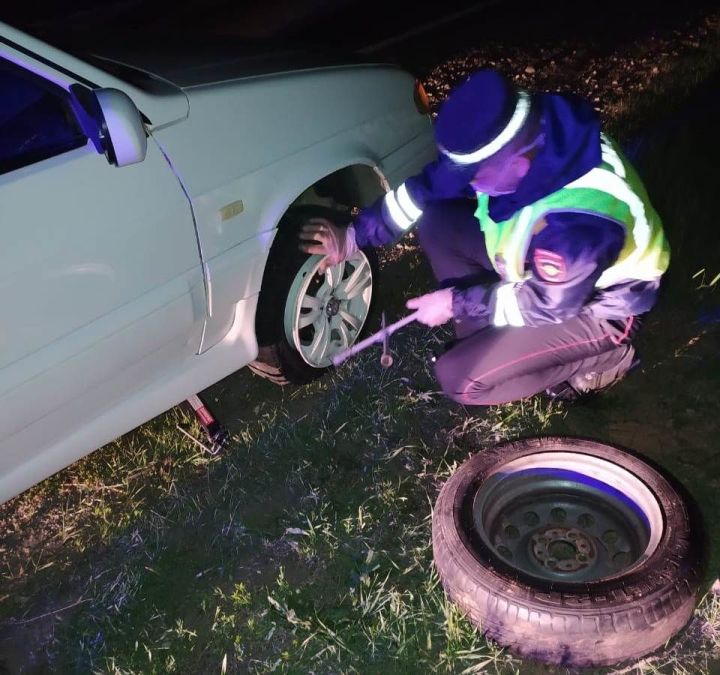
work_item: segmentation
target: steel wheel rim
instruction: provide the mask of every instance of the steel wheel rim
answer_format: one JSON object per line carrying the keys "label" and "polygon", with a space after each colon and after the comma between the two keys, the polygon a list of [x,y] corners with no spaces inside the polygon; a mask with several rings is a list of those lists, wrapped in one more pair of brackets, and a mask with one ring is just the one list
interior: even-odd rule
{"label": "steel wheel rim", "polygon": [[330,367],[332,356],[349,347],[356,341],[368,316],[372,295],[372,269],[366,255],[361,251],[357,251],[347,260],[329,268],[324,275],[317,272],[323,256],[311,255],[300,269],[294,279],[286,302],[284,316],[284,328],[286,337],[307,364],[315,368]]}
{"label": "steel wheel rim", "polygon": [[472,518],[474,530],[499,559],[525,573],[547,581],[577,583],[607,579],[631,572],[651,556],[659,544],[664,528],[664,521],[658,500],[646,485],[635,475],[613,462],[582,453],[550,452],[534,454],[514,460],[493,471],[482,483],[473,497]]}

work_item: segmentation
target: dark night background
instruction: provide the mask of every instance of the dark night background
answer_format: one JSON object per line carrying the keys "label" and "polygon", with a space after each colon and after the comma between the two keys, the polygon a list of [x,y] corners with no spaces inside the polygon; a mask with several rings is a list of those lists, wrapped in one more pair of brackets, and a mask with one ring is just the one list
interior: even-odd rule
{"label": "dark night background", "polygon": [[646,0],[627,2],[616,0],[580,2],[571,0],[539,1],[486,0],[479,2],[452,0],[426,4],[404,0],[255,0],[237,3],[226,0],[117,0],[100,4],[91,0],[74,0],[70,2],[20,2],[0,10],[2,20],[50,42],[81,51],[106,42],[157,46],[174,43],[184,45],[239,43],[266,51],[297,43],[317,50],[329,48],[345,52],[360,52],[364,57],[395,61],[422,75],[443,56],[489,39],[515,45],[541,40],[549,44],[570,37],[586,39],[589,49],[632,42],[651,31],[667,30],[685,23],[716,4],[707,0],[663,4]]}
{"label": "dark night background", "polygon": [[[409,328],[392,339],[398,358],[391,376],[370,355],[358,365],[304,389],[277,387],[243,369],[202,392],[238,444],[210,460],[178,432],[185,420],[179,409],[166,413],[0,507],[0,673],[133,672],[278,672],[512,672],[443,606],[442,588],[428,575],[432,562],[429,504],[457,461],[501,439],[540,433],[603,439],[642,453],[686,486],[701,507],[708,530],[710,564],[703,588],[709,589],[720,567],[720,456],[717,446],[720,378],[720,255],[715,198],[718,184],[720,93],[720,8],[716,0],[517,0],[439,0],[433,3],[390,0],[6,0],[0,7],[0,20],[71,52],[103,52],[104,45],[177,54],[175,50],[294,58],[294,46],[338,52],[356,59],[397,62],[421,78],[434,109],[471,70],[490,63],[528,90],[571,91],[591,100],[607,127],[636,164],[669,233],[673,255],[661,298],[638,338],[642,367],[619,387],[587,403],[560,409],[532,403],[474,411],[440,399],[426,358],[444,334]],[[720,673],[720,591],[716,591],[690,625],[662,654],[644,659],[636,672]],[[405,298],[428,290],[431,275],[412,242],[382,251],[382,308],[392,318],[405,314]],[[520,664],[523,675],[561,673]],[[388,618],[396,600],[400,619]]]}

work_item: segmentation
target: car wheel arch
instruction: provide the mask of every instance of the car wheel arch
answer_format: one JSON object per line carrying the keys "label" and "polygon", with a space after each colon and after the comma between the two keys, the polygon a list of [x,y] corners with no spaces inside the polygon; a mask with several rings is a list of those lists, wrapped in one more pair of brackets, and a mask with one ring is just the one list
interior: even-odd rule
{"label": "car wheel arch", "polygon": [[389,188],[385,176],[376,164],[370,163],[356,162],[344,165],[329,172],[309,185],[290,202],[276,225],[281,228],[286,212],[298,207],[313,205],[349,211],[367,206],[386,193]]}
{"label": "car wheel arch", "polygon": [[325,207],[347,212],[351,219],[357,210],[369,205],[389,191],[390,187],[384,174],[377,164],[368,160],[347,163],[327,173],[300,192],[277,216],[272,228],[274,238],[267,250],[263,266],[263,282],[267,265],[278,242],[277,235],[287,221],[287,214],[296,209],[309,206]]}

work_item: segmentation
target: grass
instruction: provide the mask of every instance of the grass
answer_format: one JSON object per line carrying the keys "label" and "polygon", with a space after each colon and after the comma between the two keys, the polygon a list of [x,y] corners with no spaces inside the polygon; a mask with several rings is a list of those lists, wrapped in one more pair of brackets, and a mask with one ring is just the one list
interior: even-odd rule
{"label": "grass", "polygon": [[[242,667],[252,671],[308,672],[313,669],[364,672],[416,672],[418,665],[441,672],[515,663],[514,658],[487,644],[446,600],[432,569],[429,514],[439,485],[472,450],[524,431],[541,430],[558,411],[534,401],[493,409],[487,417],[447,404],[433,389],[429,371],[417,372],[416,361],[431,345],[433,338],[418,328],[409,330],[396,370],[384,371],[373,354],[363,355],[345,370],[294,394],[314,402],[312,409],[294,418],[275,405],[261,403],[252,418],[234,423],[235,448],[222,458],[205,459],[184,437],[175,433],[179,462],[164,464],[165,452],[141,454],[140,449],[159,448],[163,432],[176,426],[180,412],[172,412],[85,461],[95,466],[74,467],[63,477],[64,485],[77,484],[86,516],[78,515],[72,529],[65,528],[51,567],[17,575],[17,581],[34,579],[36,602],[58,569],[74,573],[81,604],[69,609],[51,650],[53,666],[63,672],[210,672],[225,662],[229,673]],[[109,477],[122,469],[124,485],[108,492]],[[6,617],[22,615],[24,606],[5,606]],[[135,475],[150,484],[137,489]]]}
{"label": "grass", "polygon": [[[118,673],[563,673],[523,661],[485,640],[446,599],[432,565],[430,518],[439,487],[466,457],[500,440],[543,432],[581,434],[634,447],[663,465],[690,489],[706,516],[711,542],[720,541],[717,436],[720,337],[713,317],[718,304],[720,261],[711,200],[717,173],[712,163],[720,154],[717,140],[696,124],[654,135],[640,166],[671,236],[674,258],[666,290],[640,341],[644,369],[604,397],[570,409],[535,398],[478,411],[451,404],[440,395],[425,356],[448,332],[409,327],[393,342],[398,355],[391,371],[380,368],[376,353],[364,353],[337,372],[305,388],[278,388],[243,371],[205,391],[233,436],[232,448],[212,458],[177,430],[179,425],[201,439],[201,428],[181,409],[172,410],[66,469],[2,507],[0,521],[4,534],[0,572],[0,655],[7,672]],[[712,673],[720,648],[720,599],[708,592],[688,629],[657,655],[614,671],[618,673]],[[411,239],[383,265],[390,276],[407,279],[403,297],[429,289],[430,275]],[[704,54],[694,54],[659,81],[657,103],[676,98]],[[650,120],[652,111],[639,105],[621,108],[613,119],[620,134]],[[402,313],[402,296],[382,298],[389,317]],[[720,565],[720,546],[711,545],[710,570]]]}

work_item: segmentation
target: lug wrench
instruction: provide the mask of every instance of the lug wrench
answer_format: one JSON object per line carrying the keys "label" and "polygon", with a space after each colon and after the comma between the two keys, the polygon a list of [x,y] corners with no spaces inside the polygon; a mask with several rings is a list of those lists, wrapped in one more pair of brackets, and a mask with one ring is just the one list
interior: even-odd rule
{"label": "lug wrench", "polygon": [[385,368],[391,367],[393,363],[393,358],[389,349],[389,334],[387,333],[386,324],[385,312],[382,312],[381,325],[381,331],[383,334],[383,350],[380,359],[380,364]]}
{"label": "lug wrench", "polygon": [[417,319],[418,312],[416,311],[394,323],[386,326],[383,313],[382,327],[380,331],[357,343],[348,349],[335,355],[331,359],[333,364],[336,368],[345,361],[373,344],[379,343],[383,343],[383,352],[381,358],[381,364],[385,367],[392,365],[392,357],[389,352],[389,338],[394,332]]}

